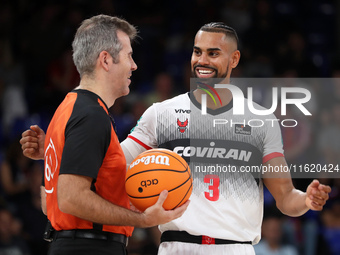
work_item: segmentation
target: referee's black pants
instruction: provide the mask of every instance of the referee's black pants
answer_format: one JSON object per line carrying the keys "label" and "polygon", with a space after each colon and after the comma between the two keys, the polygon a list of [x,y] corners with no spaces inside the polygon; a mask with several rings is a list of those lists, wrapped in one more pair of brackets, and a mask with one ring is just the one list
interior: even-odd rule
{"label": "referee's black pants", "polygon": [[48,255],[105,255],[126,255],[127,253],[126,248],[124,244],[119,242],[105,240],[87,239],[76,238],[74,239],[58,238],[52,242],[49,250]]}

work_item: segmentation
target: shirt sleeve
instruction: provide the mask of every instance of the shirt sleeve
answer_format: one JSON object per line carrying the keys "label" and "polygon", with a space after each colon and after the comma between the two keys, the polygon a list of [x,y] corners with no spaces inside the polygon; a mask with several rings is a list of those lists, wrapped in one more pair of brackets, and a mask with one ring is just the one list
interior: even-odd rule
{"label": "shirt sleeve", "polygon": [[[271,159],[278,157],[284,157],[284,153],[283,146],[281,131],[278,121],[269,121],[267,125],[266,126],[266,130],[264,142],[263,159],[263,163],[265,163]],[[276,118],[273,114],[272,119],[276,119]]]}
{"label": "shirt sleeve", "polygon": [[111,123],[109,117],[103,109],[95,108],[88,111],[82,111],[82,113],[77,115],[72,114],[71,118],[67,124],[65,132],[65,143],[61,161],[60,174],[74,174],[86,176],[96,179],[99,170],[101,166],[109,145],[111,136]]}

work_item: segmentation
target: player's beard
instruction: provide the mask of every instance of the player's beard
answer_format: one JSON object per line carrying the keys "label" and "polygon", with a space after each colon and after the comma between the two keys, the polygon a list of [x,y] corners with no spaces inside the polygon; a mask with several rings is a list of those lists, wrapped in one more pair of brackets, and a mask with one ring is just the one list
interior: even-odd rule
{"label": "player's beard", "polygon": [[[192,78],[197,78],[201,80],[199,81],[210,85],[214,87],[214,84],[216,84],[220,83],[225,80],[226,76],[227,77],[229,70],[229,63],[228,65],[225,73],[221,74],[220,75],[218,71],[216,68],[209,66],[205,66],[197,64],[195,65],[194,65],[191,71],[192,75]],[[195,71],[197,67],[209,68],[215,71],[215,73],[213,77],[209,78],[201,78],[197,76],[196,71]]]}

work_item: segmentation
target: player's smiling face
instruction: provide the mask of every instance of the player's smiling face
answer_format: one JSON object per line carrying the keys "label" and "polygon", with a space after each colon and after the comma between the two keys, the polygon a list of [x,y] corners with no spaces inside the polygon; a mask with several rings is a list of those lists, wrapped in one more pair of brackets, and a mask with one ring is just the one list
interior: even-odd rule
{"label": "player's smiling face", "polygon": [[[198,78],[221,78],[230,77],[231,72],[232,68],[236,67],[240,56],[235,42],[228,38],[226,36],[224,33],[217,33],[211,32],[199,31],[196,35],[193,50],[191,61],[191,69],[193,77]],[[235,57],[235,51],[237,56]]]}

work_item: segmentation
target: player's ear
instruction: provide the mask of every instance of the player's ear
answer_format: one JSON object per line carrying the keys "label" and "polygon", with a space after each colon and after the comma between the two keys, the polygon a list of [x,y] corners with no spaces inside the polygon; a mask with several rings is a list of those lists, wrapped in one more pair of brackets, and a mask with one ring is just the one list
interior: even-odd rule
{"label": "player's ear", "polygon": [[240,58],[241,55],[239,50],[236,50],[232,53],[231,58],[231,66],[232,68],[236,68],[239,62]]}

